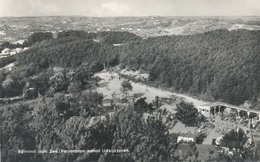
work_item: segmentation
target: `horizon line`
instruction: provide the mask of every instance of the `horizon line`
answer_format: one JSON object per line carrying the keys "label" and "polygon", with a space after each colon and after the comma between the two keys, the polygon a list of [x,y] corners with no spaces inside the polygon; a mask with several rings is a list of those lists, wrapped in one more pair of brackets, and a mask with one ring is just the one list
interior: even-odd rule
{"label": "horizon line", "polygon": [[33,16],[27,15],[29,16],[0,16],[0,18],[29,18],[46,17],[81,17],[98,18],[116,18],[133,17],[260,17],[260,15],[190,15],[176,16],[178,15],[172,16],[174,15],[170,16],[153,15],[131,16],[93,16],[77,15],[41,15]]}

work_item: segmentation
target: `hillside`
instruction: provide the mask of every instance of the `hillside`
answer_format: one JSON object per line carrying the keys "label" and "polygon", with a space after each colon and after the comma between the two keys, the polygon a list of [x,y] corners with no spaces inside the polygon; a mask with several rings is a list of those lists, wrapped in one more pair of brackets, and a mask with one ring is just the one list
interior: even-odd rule
{"label": "hillside", "polygon": [[[248,100],[256,103],[259,98],[260,82],[260,58],[259,54],[260,32],[244,30],[231,31],[227,30],[218,30],[194,35],[153,37],[144,39],[134,34],[126,32],[103,32],[93,33],[73,30],[61,32],[55,36],[49,33],[34,33],[25,42],[29,49],[1,60],[0,79],[0,127],[4,161],[15,161],[18,157],[21,162],[34,161],[40,162],[51,161],[59,162],[68,161],[82,162],[87,161],[111,161],[115,162],[128,161],[156,161],[160,162],[180,160],[176,149],[182,150],[177,143],[177,133],[185,129],[194,130],[204,123],[209,123],[205,117],[195,107],[206,102],[173,92],[183,93],[207,100],[219,100],[235,104],[240,104]],[[36,150],[80,150],[84,153],[76,154],[37,154],[33,157],[29,154],[17,155],[17,149]],[[108,72],[116,67],[148,72],[148,74],[141,75],[147,79],[141,80],[121,75],[126,74],[121,68],[122,74]],[[187,144],[193,151],[187,154],[186,159],[196,160],[196,156],[202,156],[203,152],[198,152],[195,144]],[[106,154],[104,149],[125,150],[123,154]],[[96,154],[88,154],[86,150],[92,150],[93,148],[103,150]],[[250,150],[243,153],[243,156],[250,155]],[[224,161],[229,161],[224,156],[220,158]],[[170,89],[164,92],[160,87]],[[217,156],[223,154],[212,151]],[[214,130],[208,126],[209,132]],[[254,156],[248,156],[249,160]]]}
{"label": "hillside", "polygon": [[[143,39],[133,34],[125,32],[112,32],[90,33],[79,31],[72,31],[59,33],[58,38],[43,41],[34,45],[28,50],[21,53],[16,56],[17,67],[20,67],[8,74],[20,88],[14,86],[16,92],[22,93],[26,78],[41,73],[51,67],[55,67],[76,68],[83,65],[87,65],[94,72],[100,71],[105,67],[118,65],[138,70],[140,68],[148,71],[150,76],[149,79],[154,84],[159,84],[181,93],[187,93],[209,101],[223,101],[232,104],[241,104],[248,100],[256,102],[259,94],[260,86],[260,64],[259,66],[260,58],[259,54],[260,50],[260,32],[256,31],[240,30],[236,31],[220,30],[200,34],[187,36],[171,36],[155,37]],[[3,60],[1,64],[2,67],[14,61],[14,57]],[[114,46],[114,44],[123,44],[120,46]],[[22,71],[26,76],[21,75]],[[2,77],[7,79],[7,76]]]}
{"label": "hillside", "polygon": [[26,39],[31,33],[38,32],[51,32],[56,34],[62,31],[73,30],[79,30],[89,32],[112,31],[121,31],[130,32],[145,38],[154,36],[173,35],[192,35],[220,29],[234,30],[239,29],[256,30],[260,30],[259,17],[164,17],[158,16],[136,17],[83,17],[54,16],[52,17],[21,17],[17,18],[13,17],[5,18],[0,18],[0,42],[8,41],[13,42],[20,42]]}
{"label": "hillside", "polygon": [[190,36],[169,36],[149,38],[141,41],[132,43],[125,47],[124,55],[121,55],[121,65],[136,69],[142,68],[149,71],[150,76],[150,80],[174,89],[182,93],[189,93],[203,98],[209,100],[219,100],[234,104],[240,104],[249,99],[258,98],[260,87],[260,63],[260,58],[259,54],[260,50],[260,32],[256,31],[238,30],[239,31],[218,30],[216,31],[208,32],[201,34]]}

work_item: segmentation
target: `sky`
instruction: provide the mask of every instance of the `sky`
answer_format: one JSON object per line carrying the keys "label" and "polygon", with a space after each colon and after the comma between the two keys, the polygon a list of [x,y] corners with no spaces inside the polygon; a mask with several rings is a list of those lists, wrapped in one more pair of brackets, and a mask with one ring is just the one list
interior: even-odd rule
{"label": "sky", "polygon": [[0,0],[0,17],[13,16],[83,16],[100,17],[121,16],[149,16],[153,15],[166,16],[260,16],[260,0]]}

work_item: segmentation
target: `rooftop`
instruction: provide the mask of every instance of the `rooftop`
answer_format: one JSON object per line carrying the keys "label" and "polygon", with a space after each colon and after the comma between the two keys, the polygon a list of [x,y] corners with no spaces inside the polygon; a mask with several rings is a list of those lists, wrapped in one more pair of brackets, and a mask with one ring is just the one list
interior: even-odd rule
{"label": "rooftop", "polygon": [[200,106],[214,107],[219,106],[223,106],[236,109],[241,110],[253,112],[258,113],[260,113],[260,110],[249,109],[233,105],[221,102],[211,102],[213,103],[208,103]]}
{"label": "rooftop", "polygon": [[196,137],[195,134],[190,133],[192,132],[188,132],[186,133],[180,133],[179,136],[184,137],[195,138]]}

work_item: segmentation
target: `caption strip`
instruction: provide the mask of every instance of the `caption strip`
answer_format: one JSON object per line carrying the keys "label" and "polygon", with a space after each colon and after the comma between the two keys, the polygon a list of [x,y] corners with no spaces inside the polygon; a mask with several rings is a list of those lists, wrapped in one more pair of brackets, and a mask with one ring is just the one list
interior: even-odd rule
{"label": "caption strip", "polygon": [[83,153],[129,153],[129,150],[127,149],[100,149],[84,150],[20,150],[19,148],[18,153],[21,154],[55,154],[72,153],[78,153],[76,154]]}

